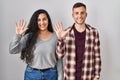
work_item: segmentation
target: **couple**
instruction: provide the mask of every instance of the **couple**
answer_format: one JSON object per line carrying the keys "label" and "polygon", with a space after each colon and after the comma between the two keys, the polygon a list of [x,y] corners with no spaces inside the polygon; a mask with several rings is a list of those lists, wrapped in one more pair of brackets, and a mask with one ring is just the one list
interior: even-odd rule
{"label": "couple", "polygon": [[63,79],[58,77],[62,77],[62,63],[61,59],[65,56],[65,66],[63,67],[64,73],[64,80],[99,80],[100,76],[101,67],[100,48],[99,34],[98,33],[96,29],[85,23],[86,17],[87,17],[86,6],[85,4],[78,2],[73,5],[72,11],[72,15],[75,22],[74,23],[71,27],[68,27],[65,31],[63,28],[62,23],[58,22],[55,26],[54,31],[53,28],[52,23],[49,15],[47,11],[42,9],[37,10],[32,16],[29,23],[27,27],[24,26],[26,26],[26,22],[24,20],[20,20],[16,25],[16,35],[11,42],[9,48],[11,54],[21,53],[21,59],[27,63],[27,66],[25,72],[24,80],[59,80],[57,79],[61,80]]}

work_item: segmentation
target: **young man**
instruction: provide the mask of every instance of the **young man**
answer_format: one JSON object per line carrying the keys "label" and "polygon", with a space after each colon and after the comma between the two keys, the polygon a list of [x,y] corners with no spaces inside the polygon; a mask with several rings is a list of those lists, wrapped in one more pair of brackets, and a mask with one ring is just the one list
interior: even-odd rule
{"label": "young man", "polygon": [[72,9],[72,15],[75,22],[72,26],[65,30],[63,30],[62,23],[58,22],[55,26],[55,31],[58,36],[58,40],[59,39],[57,44],[57,48],[56,52],[59,59],[62,58],[63,58],[64,55],[66,55],[64,71],[64,80],[99,80],[100,76],[101,66],[100,49],[99,33],[98,32],[96,29],[85,23],[86,17],[87,17],[86,6],[85,4],[79,2],[75,4],[74,5]]}

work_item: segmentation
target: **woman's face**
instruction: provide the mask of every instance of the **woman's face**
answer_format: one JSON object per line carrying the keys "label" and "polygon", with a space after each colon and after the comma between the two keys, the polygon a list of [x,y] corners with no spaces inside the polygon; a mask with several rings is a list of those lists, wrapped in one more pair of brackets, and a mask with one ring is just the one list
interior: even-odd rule
{"label": "woman's face", "polygon": [[38,28],[42,31],[48,30],[48,19],[46,14],[45,13],[41,13],[40,15],[39,13],[38,19],[37,23],[38,21]]}

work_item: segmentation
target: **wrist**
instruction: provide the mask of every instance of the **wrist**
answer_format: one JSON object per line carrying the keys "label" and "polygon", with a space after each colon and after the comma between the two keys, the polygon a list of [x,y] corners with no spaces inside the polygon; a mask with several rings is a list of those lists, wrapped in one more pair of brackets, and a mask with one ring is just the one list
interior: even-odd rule
{"label": "wrist", "polygon": [[96,78],[98,80],[99,80],[100,77],[98,76],[93,77]]}

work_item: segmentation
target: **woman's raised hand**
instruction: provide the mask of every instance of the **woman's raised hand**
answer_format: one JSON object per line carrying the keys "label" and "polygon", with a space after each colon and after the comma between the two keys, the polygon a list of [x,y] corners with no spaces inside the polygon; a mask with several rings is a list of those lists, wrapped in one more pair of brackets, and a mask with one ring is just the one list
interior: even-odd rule
{"label": "woman's raised hand", "polygon": [[57,35],[58,39],[64,39],[69,31],[70,29],[65,30],[64,31],[63,26],[61,22],[58,22],[55,26],[55,28],[54,29]]}
{"label": "woman's raised hand", "polygon": [[25,34],[23,33],[29,28],[25,27],[26,25],[26,24],[25,20],[19,20],[16,24],[16,34],[23,35],[21,34]]}

